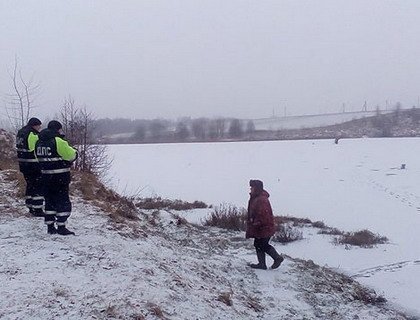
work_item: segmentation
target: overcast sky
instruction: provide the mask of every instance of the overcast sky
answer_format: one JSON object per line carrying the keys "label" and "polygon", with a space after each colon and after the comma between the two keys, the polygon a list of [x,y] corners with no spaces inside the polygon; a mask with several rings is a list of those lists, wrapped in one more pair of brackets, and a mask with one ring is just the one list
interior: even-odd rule
{"label": "overcast sky", "polygon": [[384,107],[387,99],[392,103],[399,101],[406,107],[417,104],[420,93],[420,0],[389,1],[385,0],[301,0],[248,1],[230,0],[127,1],[85,0],[60,1],[32,0],[0,0],[0,94],[8,93],[12,90],[9,76],[16,54],[24,76],[29,78],[33,73],[42,86],[42,94],[38,101],[40,115],[54,114],[66,96],[70,95],[81,105],[86,105],[100,117],[175,118],[182,116],[233,116],[243,118],[258,118],[271,116],[274,110],[276,114],[283,115],[286,106],[288,115],[340,111],[344,102],[347,110],[361,110],[365,100],[372,110],[377,105]]}

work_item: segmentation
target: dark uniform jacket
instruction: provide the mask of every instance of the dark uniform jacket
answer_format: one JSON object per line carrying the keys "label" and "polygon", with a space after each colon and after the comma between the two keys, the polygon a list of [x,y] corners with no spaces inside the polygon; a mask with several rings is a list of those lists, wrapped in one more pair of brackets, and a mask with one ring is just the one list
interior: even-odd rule
{"label": "dark uniform jacket", "polygon": [[16,138],[16,148],[20,171],[25,174],[40,175],[40,167],[34,153],[35,144],[38,139],[38,132],[30,126],[26,126],[18,131]]}
{"label": "dark uniform jacket", "polygon": [[77,153],[75,149],[70,146],[67,141],[62,138],[58,132],[48,129],[43,129],[39,135],[39,139],[36,143],[35,148],[35,155],[39,162],[42,174],[44,175],[53,176],[65,180],[70,180],[70,170],[71,164],[77,157]]}

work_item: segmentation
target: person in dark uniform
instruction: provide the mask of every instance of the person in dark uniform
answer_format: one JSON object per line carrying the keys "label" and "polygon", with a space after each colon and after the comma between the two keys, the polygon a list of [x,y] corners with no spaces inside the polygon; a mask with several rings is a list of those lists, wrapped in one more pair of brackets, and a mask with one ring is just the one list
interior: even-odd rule
{"label": "person in dark uniform", "polygon": [[71,163],[77,159],[77,151],[72,147],[68,143],[64,138],[61,123],[55,120],[49,122],[47,129],[42,130],[39,135],[39,139],[36,144],[35,149],[35,153],[40,165],[44,187],[45,205],[45,222],[48,234],[71,235],[75,233],[66,228],[66,222],[71,213],[71,204],[69,196],[69,186],[71,178],[70,173]]}
{"label": "person in dark uniform", "polygon": [[42,217],[44,216],[44,201],[42,183],[42,176],[39,164],[34,153],[35,145],[38,139],[38,135],[42,125],[41,121],[37,118],[31,118],[26,125],[18,131],[16,138],[16,148],[19,165],[20,170],[24,176],[26,182],[25,203],[32,215]]}
{"label": "person in dark uniform", "polygon": [[266,253],[273,259],[273,263],[270,269],[276,269],[280,266],[284,259],[276,250],[274,247],[269,244],[270,238],[275,234],[275,226],[274,219],[268,193],[263,187],[263,182],[259,180],[250,180],[250,198],[248,206],[246,238],[254,238],[254,246],[257,254],[258,264],[249,264],[250,268],[267,270],[266,259]]}

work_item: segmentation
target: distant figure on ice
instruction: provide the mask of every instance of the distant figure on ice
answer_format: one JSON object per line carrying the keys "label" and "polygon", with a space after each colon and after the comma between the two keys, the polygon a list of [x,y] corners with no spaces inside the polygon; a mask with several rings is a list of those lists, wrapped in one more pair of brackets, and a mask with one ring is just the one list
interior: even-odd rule
{"label": "distant figure on ice", "polygon": [[335,144],[338,144],[340,138],[338,137],[336,137],[335,140]]}
{"label": "distant figure on ice", "polygon": [[38,135],[42,125],[41,121],[37,118],[31,118],[26,125],[18,131],[16,138],[16,148],[19,165],[20,170],[24,176],[26,182],[25,203],[28,208],[30,213],[34,216],[43,217],[44,215],[43,208],[44,200],[42,188],[42,176],[39,164],[34,153],[35,145],[38,139]]}
{"label": "distant figure on ice", "polygon": [[267,270],[266,261],[266,254],[268,254],[274,261],[271,267],[273,269],[277,269],[284,260],[282,256],[278,254],[274,247],[269,244],[269,240],[275,234],[275,228],[272,210],[269,200],[269,196],[268,192],[264,190],[262,181],[258,180],[250,180],[250,199],[248,205],[248,207],[246,238],[254,238],[254,245],[256,249],[258,264],[250,264],[250,268]]}
{"label": "distant figure on ice", "polygon": [[[71,213],[71,203],[69,197],[70,171],[71,163],[77,159],[77,151],[69,145],[67,141],[63,139],[64,137],[61,123],[55,120],[49,122],[47,129],[42,130],[39,135],[39,139],[36,145],[36,156],[40,164],[45,192],[45,222],[48,234],[74,235],[74,233],[66,228],[66,222]],[[57,225],[55,229],[55,221]]]}

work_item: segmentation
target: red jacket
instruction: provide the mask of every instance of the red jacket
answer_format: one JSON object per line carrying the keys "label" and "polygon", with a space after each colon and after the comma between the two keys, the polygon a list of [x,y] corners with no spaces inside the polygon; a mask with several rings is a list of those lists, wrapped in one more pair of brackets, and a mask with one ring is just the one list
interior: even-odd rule
{"label": "red jacket", "polygon": [[269,200],[269,194],[264,190],[257,195],[251,196],[248,206],[247,227],[246,234],[246,238],[268,238],[274,235],[275,231],[275,227],[273,215],[271,206]]}

